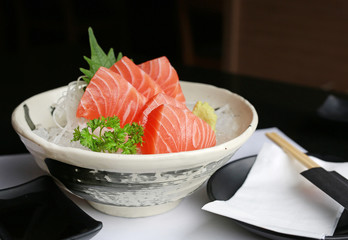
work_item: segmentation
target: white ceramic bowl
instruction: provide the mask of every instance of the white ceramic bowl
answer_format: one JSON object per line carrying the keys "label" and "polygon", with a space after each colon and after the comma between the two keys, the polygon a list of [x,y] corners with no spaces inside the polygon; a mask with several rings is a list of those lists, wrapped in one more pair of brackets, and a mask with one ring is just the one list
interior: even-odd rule
{"label": "white ceramic bowl", "polygon": [[34,157],[39,167],[54,177],[58,184],[65,189],[86,200],[95,208],[107,214],[126,217],[141,217],[153,215],[165,212],[173,208],[185,197],[197,189],[219,168],[226,163],[237,150],[252,134],[255,130],[258,122],[258,116],[253,106],[240,96],[227,90],[204,84],[187,82],[182,81],[181,85],[187,102],[206,101],[215,108],[221,107],[227,104],[233,113],[232,119],[233,123],[229,128],[233,135],[228,140],[213,147],[194,151],[164,154],[144,155],[131,155],[100,153],[69,147],[63,147],[49,142],[33,133],[29,126],[25,116],[24,105],[28,106],[30,117],[34,124],[40,124],[45,127],[55,126],[51,114],[51,107],[61,95],[66,87],[51,90],[34,96],[26,100],[15,109],[12,115],[12,125],[29,151]]}

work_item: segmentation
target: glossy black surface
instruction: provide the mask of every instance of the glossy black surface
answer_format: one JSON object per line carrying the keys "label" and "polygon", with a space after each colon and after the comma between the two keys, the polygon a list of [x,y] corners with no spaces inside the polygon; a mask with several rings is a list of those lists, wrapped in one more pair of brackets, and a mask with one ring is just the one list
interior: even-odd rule
{"label": "glossy black surface", "polygon": [[342,206],[346,209],[348,209],[348,200],[347,196],[348,190],[348,180],[337,172],[335,171],[328,171],[321,167],[314,167],[316,168],[311,168],[301,172],[302,177],[303,176],[313,184],[324,192]]}
{"label": "glossy black surface", "polygon": [[[210,200],[227,200],[233,196],[242,185],[247,177],[250,170],[256,159],[256,156],[251,156],[249,157],[243,158],[229,163],[215,172],[209,180],[207,184],[207,192]],[[279,240],[297,240],[312,239],[309,238],[284,234],[257,227],[240,221],[234,220],[243,227],[250,231],[262,236],[266,237],[270,239]],[[348,212],[345,210],[342,215],[333,236],[329,236],[324,239],[330,240],[344,240],[348,239]],[[331,160],[331,158],[329,159],[325,158],[325,160]]]}
{"label": "glossy black surface", "polygon": [[0,240],[15,240],[19,239],[32,240],[48,240],[63,239],[70,240],[74,239],[85,240],[89,239],[96,235],[102,228],[102,223],[93,219],[83,211],[66,196],[63,193],[49,176],[42,176],[24,184],[9,188],[0,190]]}

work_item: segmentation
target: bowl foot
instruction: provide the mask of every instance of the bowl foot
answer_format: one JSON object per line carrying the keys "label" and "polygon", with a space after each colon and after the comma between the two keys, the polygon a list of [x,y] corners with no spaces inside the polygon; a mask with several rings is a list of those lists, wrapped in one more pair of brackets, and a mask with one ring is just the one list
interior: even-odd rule
{"label": "bowl foot", "polygon": [[114,216],[121,217],[134,218],[151,216],[160,214],[171,210],[177,206],[181,201],[181,199],[180,199],[176,201],[158,205],[141,207],[124,207],[98,203],[90,201],[87,202],[92,206],[92,207],[101,212]]}

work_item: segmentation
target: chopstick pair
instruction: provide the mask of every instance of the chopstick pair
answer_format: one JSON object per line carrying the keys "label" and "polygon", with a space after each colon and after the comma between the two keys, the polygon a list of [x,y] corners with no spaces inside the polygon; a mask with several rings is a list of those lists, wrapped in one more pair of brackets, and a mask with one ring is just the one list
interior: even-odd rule
{"label": "chopstick pair", "polygon": [[279,135],[273,132],[271,133],[266,133],[266,136],[281,147],[286,153],[292,156],[303,164],[308,170],[301,172],[301,176],[302,175],[320,189],[332,198],[346,209],[348,209],[348,180],[344,177],[335,171],[328,171],[319,165],[308,156],[304,153],[299,150]]}

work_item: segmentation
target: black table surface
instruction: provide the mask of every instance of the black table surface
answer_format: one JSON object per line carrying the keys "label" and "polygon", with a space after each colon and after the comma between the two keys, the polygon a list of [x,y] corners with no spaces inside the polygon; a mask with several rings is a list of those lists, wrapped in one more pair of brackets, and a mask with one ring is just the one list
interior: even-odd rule
{"label": "black table surface", "polygon": [[[348,94],[339,94],[318,89],[244,76],[239,76],[214,70],[191,67],[175,66],[181,80],[206,83],[225,88],[242,96],[253,104],[259,116],[258,128],[278,127],[282,131],[310,152],[327,155],[334,155],[348,160],[348,123],[336,122],[321,118],[317,113],[317,109],[321,106],[330,93],[348,100]],[[36,68],[14,65],[8,66],[8,70],[3,87],[3,92],[0,96],[0,101],[2,106],[1,131],[3,137],[0,146],[0,154],[8,154],[25,153],[28,152],[11,126],[11,114],[15,107],[27,98],[35,94],[57,87],[65,85],[70,81],[75,80],[79,73],[77,68],[68,61],[64,62],[54,61],[46,64],[44,59],[36,59]],[[5,60],[16,61],[15,57]],[[35,54],[30,57],[35,59]]]}

